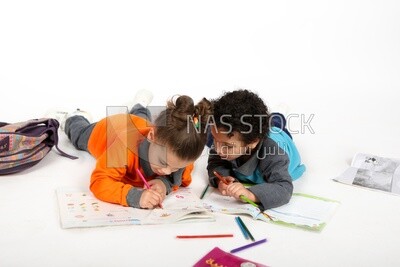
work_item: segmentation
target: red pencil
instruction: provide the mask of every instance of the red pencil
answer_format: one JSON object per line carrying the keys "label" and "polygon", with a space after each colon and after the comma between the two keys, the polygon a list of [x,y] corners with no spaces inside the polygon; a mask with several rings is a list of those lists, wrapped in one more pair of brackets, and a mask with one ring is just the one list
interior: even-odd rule
{"label": "red pencil", "polygon": [[213,235],[179,235],[175,237],[182,239],[197,238],[220,238],[229,237],[233,237],[233,234],[217,234]]}
{"label": "red pencil", "polygon": [[219,180],[223,182],[223,183],[227,185],[230,183],[223,177],[221,177],[223,176],[216,171],[213,171],[213,172]]}

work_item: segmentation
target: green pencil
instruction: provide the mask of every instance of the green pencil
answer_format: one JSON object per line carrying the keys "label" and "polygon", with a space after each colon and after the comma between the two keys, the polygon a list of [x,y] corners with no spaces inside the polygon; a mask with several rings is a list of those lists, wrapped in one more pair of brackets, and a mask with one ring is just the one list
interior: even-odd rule
{"label": "green pencil", "polygon": [[240,195],[240,198],[244,201],[258,208],[260,207],[254,202],[249,199],[245,196],[244,195]]}
{"label": "green pencil", "polygon": [[240,217],[239,215],[238,217],[237,217],[244,229],[247,233],[251,240],[254,242],[255,240],[253,236],[250,232],[249,230]]}
{"label": "green pencil", "polygon": [[206,188],[204,190],[201,195],[200,199],[204,199],[203,198],[205,195],[209,187],[209,184],[207,184]]}

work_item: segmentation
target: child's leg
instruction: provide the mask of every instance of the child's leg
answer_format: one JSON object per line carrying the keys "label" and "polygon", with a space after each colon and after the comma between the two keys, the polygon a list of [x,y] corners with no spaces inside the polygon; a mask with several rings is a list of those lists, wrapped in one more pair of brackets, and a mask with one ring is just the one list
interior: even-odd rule
{"label": "child's leg", "polygon": [[88,145],[88,141],[93,129],[95,125],[95,123],[90,123],[85,117],[78,115],[76,115],[68,118],[65,123],[65,132],[71,141],[75,148],[89,152],[88,151],[87,147]]}
{"label": "child's leg", "polygon": [[282,130],[292,139],[292,137],[288,130],[287,131],[286,124],[286,120],[283,114],[275,112],[276,113],[271,113],[270,118],[270,127],[276,127]]}
{"label": "child's leg", "polygon": [[132,104],[127,106],[132,107],[129,112],[129,114],[132,114],[143,118],[151,122],[152,120],[152,116],[150,110],[146,107],[148,107],[153,98],[153,95],[151,91],[144,89],[137,91]]}
{"label": "child's leg", "polygon": [[132,108],[129,113],[143,118],[147,120],[148,121],[152,121],[151,113],[149,109],[145,107],[140,104],[135,104]]}

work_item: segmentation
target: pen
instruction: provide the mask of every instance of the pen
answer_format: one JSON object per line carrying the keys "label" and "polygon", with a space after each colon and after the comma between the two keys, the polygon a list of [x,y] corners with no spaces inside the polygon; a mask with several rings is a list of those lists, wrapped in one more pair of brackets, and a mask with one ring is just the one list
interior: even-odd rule
{"label": "pen", "polygon": [[266,238],[261,240],[260,240],[249,244],[244,246],[239,247],[231,250],[230,253],[235,253],[240,251],[254,246],[257,245],[264,243],[268,240]]}
{"label": "pen", "polygon": [[214,175],[222,182],[227,185],[230,183],[223,177],[221,177],[223,176],[216,171],[213,171]]}
{"label": "pen", "polygon": [[206,188],[204,190],[201,195],[200,199],[204,199],[203,198],[205,195],[209,187],[209,184],[207,184]]}
{"label": "pen", "polygon": [[[139,176],[143,182],[146,188],[149,189],[150,189],[150,186],[142,174],[138,168],[137,167],[136,171]],[[160,208],[163,208],[161,202],[159,205]]]}
{"label": "pen", "polygon": [[255,241],[254,237],[252,235],[245,224],[244,223],[240,217],[241,216],[236,217],[238,218],[238,220],[243,227],[244,229],[247,233],[250,238],[253,242]]}
{"label": "pen", "polygon": [[175,237],[178,238],[183,239],[196,238],[220,238],[229,237],[233,237],[233,234],[216,234],[212,235],[179,235]]}

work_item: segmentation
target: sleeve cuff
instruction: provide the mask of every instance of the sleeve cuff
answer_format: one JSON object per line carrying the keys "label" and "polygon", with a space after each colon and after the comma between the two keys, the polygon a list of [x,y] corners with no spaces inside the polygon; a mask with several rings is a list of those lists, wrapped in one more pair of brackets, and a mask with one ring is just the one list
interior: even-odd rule
{"label": "sleeve cuff", "polygon": [[129,191],[126,197],[126,199],[128,206],[135,208],[140,208],[140,199],[142,195],[143,191],[143,190],[136,188],[132,187]]}
{"label": "sleeve cuff", "polygon": [[163,177],[159,177],[161,178],[155,178],[160,180],[165,184],[166,188],[166,191],[167,195],[171,192],[172,188],[170,183],[167,178]]}

